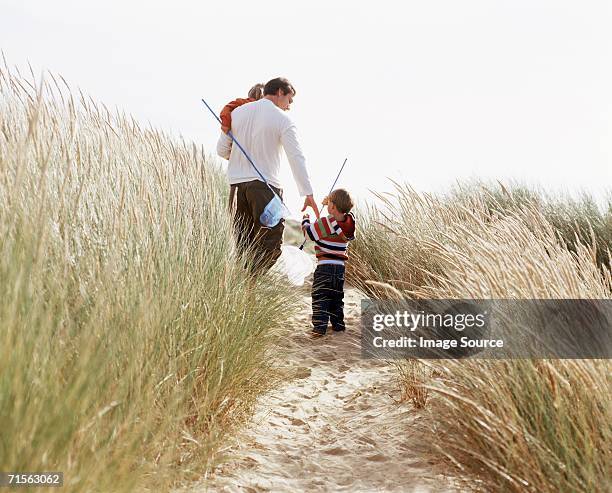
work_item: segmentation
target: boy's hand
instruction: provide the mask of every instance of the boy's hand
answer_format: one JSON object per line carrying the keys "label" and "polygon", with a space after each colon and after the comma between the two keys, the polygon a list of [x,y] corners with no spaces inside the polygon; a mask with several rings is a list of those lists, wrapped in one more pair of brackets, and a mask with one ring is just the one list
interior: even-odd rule
{"label": "boy's hand", "polygon": [[327,206],[329,202],[329,196],[327,196],[323,199],[322,204],[323,206]]}

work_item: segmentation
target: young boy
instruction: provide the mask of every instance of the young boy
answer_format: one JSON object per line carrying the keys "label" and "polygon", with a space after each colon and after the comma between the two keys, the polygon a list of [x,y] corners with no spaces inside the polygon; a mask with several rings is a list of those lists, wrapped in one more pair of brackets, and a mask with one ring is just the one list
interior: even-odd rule
{"label": "young boy", "polygon": [[345,270],[345,262],[348,258],[347,253],[348,242],[354,239],[355,229],[355,219],[351,211],[353,204],[352,198],[345,189],[337,189],[324,199],[323,205],[327,205],[329,215],[318,220],[311,225],[308,213],[303,216],[302,229],[305,235],[316,243],[315,251],[318,262],[314,275],[312,290],[312,321],[313,327],[312,332],[315,337],[325,335],[329,321],[334,331],[339,332],[345,330],[343,307]]}

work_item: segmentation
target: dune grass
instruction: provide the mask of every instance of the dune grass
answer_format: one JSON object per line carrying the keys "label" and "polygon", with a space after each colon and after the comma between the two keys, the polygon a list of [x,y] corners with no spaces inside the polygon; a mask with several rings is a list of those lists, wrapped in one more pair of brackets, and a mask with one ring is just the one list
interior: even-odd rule
{"label": "dune grass", "polygon": [[608,193],[602,208],[589,193],[583,191],[576,197],[558,192],[553,194],[541,189],[514,182],[509,185],[473,182],[462,184],[454,188],[448,196],[451,202],[462,201],[475,194],[480,195],[488,211],[503,215],[513,211],[518,211],[525,207],[535,207],[555,229],[565,246],[572,252],[576,252],[578,244],[595,245],[597,264],[611,267],[609,253],[612,249],[612,194]]}
{"label": "dune grass", "polygon": [[[597,360],[445,361],[408,361],[398,366],[405,394],[426,417],[422,439],[431,445],[431,454],[468,490],[506,492],[609,491],[612,428],[610,362]],[[406,186],[398,185],[395,195],[381,197],[384,205],[362,218],[360,236],[352,246],[352,281],[372,296],[390,298],[611,298],[612,282],[608,259],[596,246],[608,244],[609,230],[592,224],[587,214],[578,221],[589,231],[590,238],[574,234],[571,246],[567,243],[575,221],[565,221],[566,231],[553,221],[554,210],[542,207],[543,200],[509,200],[513,193],[501,191],[508,200],[505,204],[485,189],[439,197],[418,194]]]}
{"label": "dune grass", "polygon": [[48,75],[43,82],[4,66],[0,71],[0,403],[0,471],[63,471],[65,491],[165,491],[179,481],[199,478],[216,462],[217,452],[230,433],[248,417],[257,396],[273,384],[271,344],[295,307],[277,278],[249,279],[234,249],[226,206],[226,183],[222,174],[197,147],[141,125],[129,116],[110,112],[106,107],[69,88],[62,78]]}

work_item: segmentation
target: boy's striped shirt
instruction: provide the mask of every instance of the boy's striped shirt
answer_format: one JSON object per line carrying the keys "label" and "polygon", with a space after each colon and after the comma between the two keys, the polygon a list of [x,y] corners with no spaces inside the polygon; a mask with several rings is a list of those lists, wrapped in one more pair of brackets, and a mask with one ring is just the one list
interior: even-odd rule
{"label": "boy's striped shirt", "polygon": [[329,216],[323,217],[311,224],[309,218],[304,218],[302,223],[303,234],[315,242],[315,252],[319,264],[336,264],[343,265],[348,258],[348,242],[353,239],[354,225],[354,217],[350,212],[347,216],[347,220],[351,226],[350,231],[346,234],[333,216]]}

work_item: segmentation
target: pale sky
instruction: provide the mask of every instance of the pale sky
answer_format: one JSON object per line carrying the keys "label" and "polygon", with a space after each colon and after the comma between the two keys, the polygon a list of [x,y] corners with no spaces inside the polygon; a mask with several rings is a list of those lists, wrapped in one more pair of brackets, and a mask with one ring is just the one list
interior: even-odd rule
{"label": "pale sky", "polygon": [[[118,107],[144,121],[203,145],[208,152],[214,153],[219,127],[199,100],[203,97],[219,110],[227,101],[245,96],[250,86],[281,75],[290,79],[298,91],[290,113],[298,128],[318,201],[326,194],[345,156],[349,160],[339,183],[361,199],[369,199],[368,189],[390,190],[388,177],[410,183],[419,190],[440,191],[461,178],[517,179],[553,190],[582,188],[600,195],[612,185],[612,9],[609,1],[517,0],[443,0],[354,2],[338,1],[278,2],[267,8],[265,2],[142,1],[0,0],[0,47],[11,64],[23,67],[28,59],[37,72],[47,68],[110,107]],[[287,164],[283,179],[288,204],[298,215],[300,199]]]}

